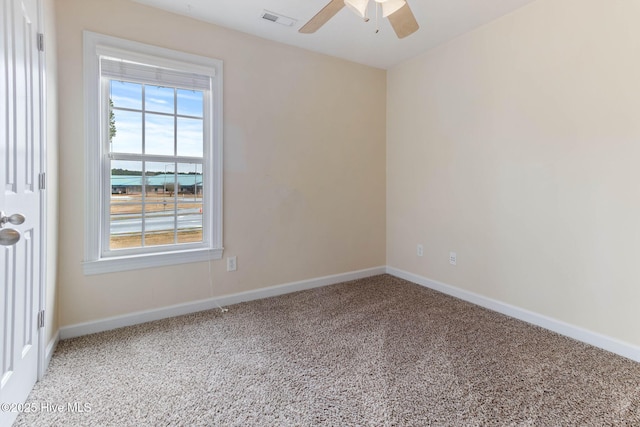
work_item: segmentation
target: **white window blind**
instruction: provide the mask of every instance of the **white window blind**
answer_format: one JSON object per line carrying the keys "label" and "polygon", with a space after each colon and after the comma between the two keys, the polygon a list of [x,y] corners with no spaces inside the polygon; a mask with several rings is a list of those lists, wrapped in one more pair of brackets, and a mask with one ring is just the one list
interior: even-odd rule
{"label": "white window blind", "polygon": [[211,90],[212,76],[193,73],[167,68],[138,63],[117,58],[103,57],[100,60],[101,76],[110,78],[141,83],[158,84],[192,90]]}

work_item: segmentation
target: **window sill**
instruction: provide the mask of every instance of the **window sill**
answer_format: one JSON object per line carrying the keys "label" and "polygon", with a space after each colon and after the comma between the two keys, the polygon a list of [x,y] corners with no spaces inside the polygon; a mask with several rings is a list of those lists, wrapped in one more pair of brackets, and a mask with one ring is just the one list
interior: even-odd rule
{"label": "window sill", "polygon": [[222,259],[223,248],[217,248],[215,249],[198,249],[150,254],[123,256],[125,257],[113,257],[83,262],[83,271],[85,275],[93,275],[158,267],[163,267],[173,265]]}

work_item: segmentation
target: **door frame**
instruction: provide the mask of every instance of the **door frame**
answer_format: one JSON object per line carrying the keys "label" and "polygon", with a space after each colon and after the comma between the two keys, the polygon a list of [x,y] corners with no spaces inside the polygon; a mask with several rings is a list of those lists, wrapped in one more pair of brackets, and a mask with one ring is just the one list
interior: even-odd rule
{"label": "door frame", "polygon": [[44,174],[45,179],[39,195],[40,203],[39,216],[40,228],[39,275],[38,279],[39,295],[39,313],[44,312],[43,320],[44,326],[38,329],[37,374],[38,382],[42,379],[47,369],[46,338],[47,333],[46,316],[47,250],[48,241],[47,236],[47,187],[46,183],[47,163],[47,118],[46,54],[44,45],[45,41],[44,10],[44,0],[36,0],[37,14],[37,33],[43,35],[41,48],[38,52],[38,77],[40,81],[40,93],[38,102],[40,111],[40,174]]}

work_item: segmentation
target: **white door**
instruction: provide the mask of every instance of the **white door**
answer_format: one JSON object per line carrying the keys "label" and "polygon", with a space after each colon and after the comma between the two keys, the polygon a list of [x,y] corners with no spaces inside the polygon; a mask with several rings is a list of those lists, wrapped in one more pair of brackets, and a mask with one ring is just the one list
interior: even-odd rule
{"label": "white door", "polygon": [[[0,129],[0,209],[4,214],[1,223],[0,236],[0,404],[23,403],[37,380],[39,340],[38,314],[40,307],[41,193],[39,186],[39,176],[41,169],[42,90],[41,71],[42,67],[38,45],[38,0],[0,0]],[[5,404],[0,412],[0,426],[10,425],[18,412],[7,412]]]}

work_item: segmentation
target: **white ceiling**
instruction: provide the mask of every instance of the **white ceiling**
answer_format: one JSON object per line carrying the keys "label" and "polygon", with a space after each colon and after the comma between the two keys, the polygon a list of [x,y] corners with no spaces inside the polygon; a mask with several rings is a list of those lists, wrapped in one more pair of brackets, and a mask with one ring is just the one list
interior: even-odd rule
{"label": "white ceiling", "polygon": [[[138,2],[268,39],[376,67],[386,69],[513,11],[535,0],[407,0],[421,28],[415,33],[401,40],[397,38],[388,21],[382,18],[379,24],[380,32],[376,34],[375,17],[366,23],[346,7],[314,34],[300,34],[297,30],[327,4],[330,0],[189,0],[185,1],[167,0],[134,0]],[[293,26],[286,26],[268,21],[261,17],[264,10],[298,20]],[[376,16],[371,4],[369,16]]]}

